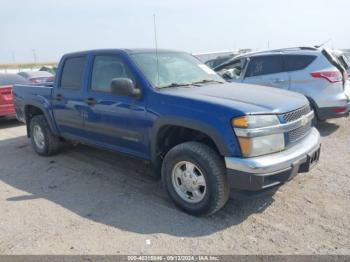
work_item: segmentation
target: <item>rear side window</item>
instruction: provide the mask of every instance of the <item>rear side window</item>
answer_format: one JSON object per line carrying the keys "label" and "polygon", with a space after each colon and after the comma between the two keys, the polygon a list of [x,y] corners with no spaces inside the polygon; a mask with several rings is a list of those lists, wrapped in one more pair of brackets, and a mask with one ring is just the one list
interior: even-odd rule
{"label": "rear side window", "polygon": [[247,70],[246,77],[260,76],[262,75],[273,74],[283,72],[283,60],[281,55],[270,55],[266,56],[261,56],[251,57],[250,60]]}
{"label": "rear side window", "polygon": [[79,90],[81,86],[81,85],[86,58],[87,57],[83,56],[81,57],[75,57],[66,59],[64,63],[62,75],[61,79],[61,83],[60,83],[62,88],[69,89]]}
{"label": "rear side window", "polygon": [[316,56],[310,55],[286,55],[284,56],[285,62],[285,70],[288,71],[294,71],[301,70],[305,68],[311,64],[316,58]]}

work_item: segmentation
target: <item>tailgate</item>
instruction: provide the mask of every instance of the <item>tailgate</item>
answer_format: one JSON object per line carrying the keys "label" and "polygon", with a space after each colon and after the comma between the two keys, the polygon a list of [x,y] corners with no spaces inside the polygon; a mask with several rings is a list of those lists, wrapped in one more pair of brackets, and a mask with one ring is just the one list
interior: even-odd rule
{"label": "tailgate", "polygon": [[347,83],[347,79],[348,77],[346,69],[343,66],[339,61],[332,53],[331,51],[325,48],[325,49],[322,50],[322,54],[326,57],[328,61],[340,71],[343,77],[343,89],[345,90]]}
{"label": "tailgate", "polygon": [[12,105],[13,103],[12,86],[0,86],[0,105]]}

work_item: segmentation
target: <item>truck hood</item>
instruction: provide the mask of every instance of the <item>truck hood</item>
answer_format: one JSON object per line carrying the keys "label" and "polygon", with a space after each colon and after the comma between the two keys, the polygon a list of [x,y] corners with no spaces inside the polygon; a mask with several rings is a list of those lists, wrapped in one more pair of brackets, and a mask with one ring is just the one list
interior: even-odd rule
{"label": "truck hood", "polygon": [[205,84],[201,86],[196,86],[172,88],[167,88],[160,91],[162,93],[185,98],[204,101],[234,108],[234,109],[239,110],[247,114],[252,113],[260,114],[265,113],[269,114],[273,113],[278,114],[289,112],[302,107],[309,103],[308,101],[303,95],[293,92],[275,88],[250,84],[230,83],[225,83],[223,84]]}

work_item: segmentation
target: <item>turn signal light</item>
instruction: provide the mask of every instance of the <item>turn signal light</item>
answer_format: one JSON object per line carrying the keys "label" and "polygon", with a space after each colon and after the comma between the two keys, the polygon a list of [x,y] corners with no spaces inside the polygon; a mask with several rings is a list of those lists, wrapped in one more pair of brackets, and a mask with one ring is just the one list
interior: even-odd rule
{"label": "turn signal light", "polygon": [[235,127],[243,128],[247,128],[248,126],[248,119],[244,116],[242,117],[236,118],[232,120],[232,125]]}

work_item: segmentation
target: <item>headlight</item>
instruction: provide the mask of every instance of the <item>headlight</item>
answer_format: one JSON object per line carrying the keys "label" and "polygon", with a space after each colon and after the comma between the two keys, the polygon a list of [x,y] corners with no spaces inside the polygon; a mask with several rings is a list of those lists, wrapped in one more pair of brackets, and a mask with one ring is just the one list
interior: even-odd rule
{"label": "headlight", "polygon": [[232,123],[240,145],[241,151],[244,157],[252,157],[276,152],[284,150],[285,146],[284,135],[283,133],[250,137],[247,131],[267,127],[276,126],[280,124],[278,117],[275,115],[247,115],[247,116],[236,118],[232,120]]}

